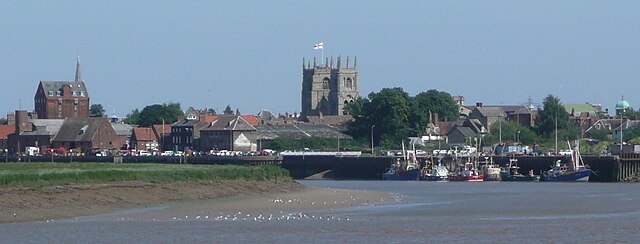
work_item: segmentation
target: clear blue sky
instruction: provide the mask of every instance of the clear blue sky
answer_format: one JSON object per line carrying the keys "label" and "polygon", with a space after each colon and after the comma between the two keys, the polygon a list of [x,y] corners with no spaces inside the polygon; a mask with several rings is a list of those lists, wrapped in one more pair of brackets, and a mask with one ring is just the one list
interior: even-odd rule
{"label": "clear blue sky", "polygon": [[640,1],[279,1],[4,1],[0,2],[0,113],[18,110],[20,98],[23,109],[33,110],[33,99],[39,80],[73,80],[76,55],[80,54],[83,75],[93,103],[100,103],[111,113],[123,116],[133,109],[164,102],[180,102],[183,107],[213,108],[220,112],[228,104],[244,113],[256,113],[265,107],[277,113],[300,111],[301,59],[321,55],[312,48],[314,43],[324,41],[324,56],[358,55],[361,97],[386,87],[402,87],[412,95],[431,89],[443,90],[455,95],[464,95],[468,105],[482,100],[485,104],[517,104],[526,102],[529,97],[539,103],[548,93],[558,96],[563,103],[600,103],[611,110],[622,94],[637,109],[640,104]]}

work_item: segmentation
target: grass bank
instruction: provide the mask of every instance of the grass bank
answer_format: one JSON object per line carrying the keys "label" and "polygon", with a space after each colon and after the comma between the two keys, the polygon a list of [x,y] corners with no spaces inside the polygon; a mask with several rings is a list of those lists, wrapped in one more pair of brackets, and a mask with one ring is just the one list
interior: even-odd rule
{"label": "grass bank", "polygon": [[255,181],[275,180],[282,181],[292,181],[287,171],[279,167],[270,165],[258,166],[212,165],[182,165],[160,164],[120,164],[98,163],[9,163],[0,165],[0,187],[19,187],[40,188],[49,186],[87,184],[126,181],[140,181],[154,183],[194,182],[213,183],[223,181],[236,181],[240,180]]}

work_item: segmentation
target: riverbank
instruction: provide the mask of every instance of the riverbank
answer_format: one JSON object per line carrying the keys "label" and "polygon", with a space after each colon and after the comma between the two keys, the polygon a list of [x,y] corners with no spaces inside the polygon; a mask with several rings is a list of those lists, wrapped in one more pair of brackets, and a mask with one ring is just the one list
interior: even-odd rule
{"label": "riverbank", "polygon": [[[324,209],[334,209],[368,205],[390,200],[388,194],[379,192],[316,188],[302,186],[296,182],[284,181],[230,181],[212,184],[206,183],[178,183],[160,184],[140,182],[123,182],[85,185],[47,187],[39,189],[13,188],[0,189],[0,222],[46,221],[79,218],[77,217],[115,214],[116,218],[159,220],[179,220],[198,217],[231,216],[239,212],[256,216],[289,212],[300,212]],[[117,210],[127,210],[134,209],[126,214],[117,214]]]}

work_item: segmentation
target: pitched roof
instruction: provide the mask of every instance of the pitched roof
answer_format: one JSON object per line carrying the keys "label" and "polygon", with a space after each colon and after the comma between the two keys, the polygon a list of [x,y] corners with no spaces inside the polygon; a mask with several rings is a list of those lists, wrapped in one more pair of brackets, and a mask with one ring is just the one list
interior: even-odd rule
{"label": "pitched roof", "polygon": [[256,130],[256,128],[248,122],[241,116],[233,115],[224,115],[216,117],[217,119],[203,127],[202,130],[241,130],[245,131],[250,130]]}
{"label": "pitched roof", "polygon": [[[163,135],[166,136],[171,134],[171,125],[165,124],[166,125],[152,125],[152,128],[155,135],[158,138],[162,137]],[[164,126],[164,129],[163,127]]]}
{"label": "pitched roof", "polygon": [[31,122],[35,129],[34,131],[25,131],[20,133],[20,135],[27,136],[55,136],[59,131],[62,126],[64,119],[32,119]]}
{"label": "pitched roof", "polygon": [[131,136],[135,136],[136,140],[141,141],[156,141],[158,140],[152,129],[153,128],[145,127],[139,127],[133,129],[133,135]]}
{"label": "pitched roof", "polygon": [[265,140],[265,139],[286,138],[298,139],[311,137],[332,138],[336,138],[339,136],[343,139],[351,139],[351,136],[341,133],[337,127],[324,124],[296,123],[289,123],[287,124],[281,124],[275,125],[271,124],[257,125],[256,128],[258,131],[258,139]]}
{"label": "pitched roof", "polygon": [[499,107],[477,107],[475,108],[482,116],[487,117],[505,117],[505,113],[503,109]]}
{"label": "pitched roof", "polygon": [[468,127],[463,127],[459,126],[454,128],[453,128],[451,132],[450,133],[454,131],[454,130],[458,130],[464,137],[474,137],[476,136],[476,132],[475,134],[472,129]]}
{"label": "pitched roof", "polygon": [[259,124],[259,118],[253,115],[241,115],[242,118],[250,124],[255,126]]}
{"label": "pitched roof", "polygon": [[563,104],[563,106],[567,112],[567,113],[571,114],[573,110],[573,112],[577,115],[584,113],[596,114],[598,110],[591,105],[589,104]]}
{"label": "pitched roof", "polygon": [[5,125],[0,125],[0,140],[6,140],[8,139],[8,135],[14,133],[15,131],[15,126]]}
{"label": "pitched roof", "polygon": [[104,123],[109,123],[107,118],[91,117],[86,118],[69,118],[65,119],[63,124],[53,141],[70,142],[84,142],[91,141],[91,139],[96,133],[100,127]]}
{"label": "pitched roof", "polygon": [[61,95],[63,95],[63,87],[67,85],[71,87],[72,94],[69,94],[69,96],[76,97],[88,97],[88,93],[84,81],[40,81],[40,85],[44,92],[45,96],[49,96],[51,94],[57,95],[57,91],[60,91]]}
{"label": "pitched roof", "polygon": [[125,136],[129,137],[132,135],[134,126],[128,124],[118,123],[111,123],[112,126],[117,136]]}

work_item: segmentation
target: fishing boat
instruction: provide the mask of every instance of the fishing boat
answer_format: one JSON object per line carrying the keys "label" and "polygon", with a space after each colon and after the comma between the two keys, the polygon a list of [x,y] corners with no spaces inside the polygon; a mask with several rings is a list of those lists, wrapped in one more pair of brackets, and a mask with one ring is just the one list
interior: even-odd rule
{"label": "fishing boat", "polygon": [[392,164],[383,175],[383,180],[406,181],[414,181],[420,180],[421,170],[416,158],[414,149],[413,152],[405,152],[404,141],[402,144],[402,158],[397,158],[395,163]]}
{"label": "fishing boat", "polygon": [[539,175],[535,175],[534,176],[533,171],[529,171],[529,175],[524,175],[519,172],[520,168],[520,167],[517,166],[517,158],[511,158],[509,161],[509,165],[506,166],[508,167],[502,167],[500,171],[500,177],[502,181],[537,181],[541,180]]}
{"label": "fishing boat", "polygon": [[484,181],[484,175],[480,173],[480,171],[476,168],[474,163],[473,163],[467,162],[469,163],[465,163],[459,171],[449,175],[448,177],[448,181],[461,181],[476,182],[480,182]]}
{"label": "fishing boat", "polygon": [[[488,164],[486,163],[484,164],[482,168],[482,172],[484,176],[484,181],[500,181],[501,173],[500,175],[501,170],[499,166],[493,163],[493,159],[492,157]],[[485,162],[486,162],[489,157],[485,157]]]}
{"label": "fishing boat", "polygon": [[423,171],[421,175],[421,180],[430,181],[446,181],[448,178],[449,172],[446,166],[442,165],[441,162],[441,158],[440,160],[439,158],[437,166],[436,164],[432,162],[430,166],[426,167],[421,171]]}
{"label": "fishing boat", "polygon": [[[550,170],[546,172],[545,180],[553,182],[588,182],[592,169],[586,168],[583,161],[579,151],[579,142],[580,141],[576,140],[575,147],[572,151],[570,164],[561,164],[559,159],[555,166]],[[569,142],[566,143],[570,146]]]}

